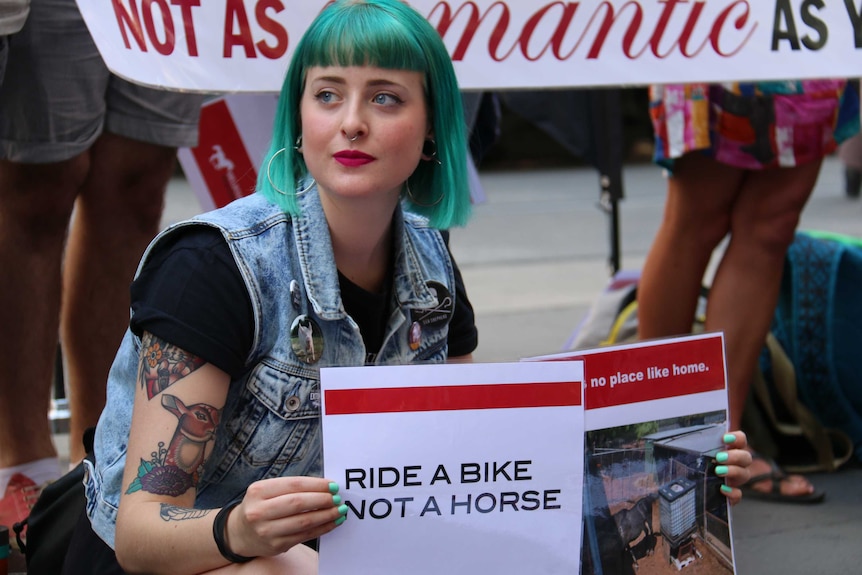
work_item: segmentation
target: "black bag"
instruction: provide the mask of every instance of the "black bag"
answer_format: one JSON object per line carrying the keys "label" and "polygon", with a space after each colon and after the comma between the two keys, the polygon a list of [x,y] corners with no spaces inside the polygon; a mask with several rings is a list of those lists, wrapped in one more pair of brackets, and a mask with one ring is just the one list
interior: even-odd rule
{"label": "black bag", "polygon": [[[28,575],[57,575],[62,572],[64,560],[73,534],[79,518],[85,509],[86,501],[83,483],[84,475],[84,466],[83,461],[61,478],[45,487],[25,520],[13,526],[19,546],[26,559]],[[92,431],[88,430],[85,436],[84,443],[88,453],[92,453]],[[26,545],[21,538],[21,533],[26,526]]]}

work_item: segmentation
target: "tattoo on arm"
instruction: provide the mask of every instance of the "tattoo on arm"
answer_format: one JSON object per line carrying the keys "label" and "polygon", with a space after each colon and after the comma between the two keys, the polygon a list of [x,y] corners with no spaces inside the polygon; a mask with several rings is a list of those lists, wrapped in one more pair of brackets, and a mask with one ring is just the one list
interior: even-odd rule
{"label": "tattoo on arm", "polygon": [[163,442],[159,443],[157,451],[152,453],[150,460],[141,459],[137,476],[128,487],[127,495],[141,490],[151,493],[176,497],[186,492],[197,483],[206,458],[207,445],[214,440],[215,431],[221,415],[221,411],[203,402],[187,406],[178,398],[169,394],[163,394],[161,403],[163,407],[177,417],[178,422],[172,438],[167,448]]}
{"label": "tattoo on arm", "polygon": [[142,356],[139,367],[139,380],[143,388],[147,391],[148,399],[151,399],[181,379],[204,365],[204,360],[146,331],[142,339]]}
{"label": "tattoo on arm", "polygon": [[160,517],[165,521],[181,521],[191,519],[195,519],[203,517],[209,514],[213,510],[207,509],[197,509],[185,508],[165,503],[161,503],[160,508]]}

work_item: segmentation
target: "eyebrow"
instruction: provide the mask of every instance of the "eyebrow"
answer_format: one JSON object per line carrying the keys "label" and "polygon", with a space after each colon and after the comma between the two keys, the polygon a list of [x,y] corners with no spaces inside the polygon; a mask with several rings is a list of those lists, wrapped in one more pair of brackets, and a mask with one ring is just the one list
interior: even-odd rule
{"label": "eyebrow", "polygon": [[[345,78],[337,76],[322,76],[311,79],[311,83],[322,82],[345,84],[347,83]],[[367,86],[403,86],[402,84],[388,79],[374,79],[366,83]]]}

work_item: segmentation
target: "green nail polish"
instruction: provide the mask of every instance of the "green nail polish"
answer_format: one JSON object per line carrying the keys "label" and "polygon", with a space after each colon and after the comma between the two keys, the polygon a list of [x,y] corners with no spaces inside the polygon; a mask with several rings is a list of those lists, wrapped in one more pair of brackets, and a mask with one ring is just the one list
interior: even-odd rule
{"label": "green nail polish", "polygon": [[732,493],[732,489],[729,485],[722,484],[720,487],[720,491],[725,494],[730,494]]}
{"label": "green nail polish", "polygon": [[334,522],[336,526],[340,525],[345,522],[347,516],[343,515],[334,521]]}
{"label": "green nail polish", "polygon": [[333,495],[332,497],[334,506],[335,505],[341,505],[342,501],[342,499],[340,495]]}
{"label": "green nail polish", "polygon": [[330,493],[334,495],[338,493],[339,489],[339,487],[337,483],[331,482],[328,487]]}
{"label": "green nail polish", "polygon": [[338,508],[339,513],[343,516],[346,516],[348,509],[347,505],[340,505]]}
{"label": "green nail polish", "polygon": [[715,458],[718,463],[725,463],[727,462],[729,458],[729,454],[726,452],[718,452],[715,457]]}
{"label": "green nail polish", "polygon": [[721,476],[727,475],[729,471],[729,467],[721,465],[723,466],[716,466],[715,471],[716,475]]}
{"label": "green nail polish", "polygon": [[723,436],[723,442],[727,444],[731,444],[735,442],[737,437],[733,434],[728,433]]}

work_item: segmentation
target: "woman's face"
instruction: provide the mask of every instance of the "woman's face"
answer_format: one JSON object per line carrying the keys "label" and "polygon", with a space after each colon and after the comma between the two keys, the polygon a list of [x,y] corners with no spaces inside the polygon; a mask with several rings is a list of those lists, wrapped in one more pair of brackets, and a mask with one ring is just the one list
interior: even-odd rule
{"label": "woman's face", "polygon": [[321,193],[332,197],[355,198],[397,198],[404,182],[412,173],[420,161],[424,141],[430,134],[423,84],[423,75],[418,72],[370,67],[353,66],[349,67],[312,67],[307,70],[305,87],[300,104],[302,144],[301,152],[310,173],[316,180]]}

